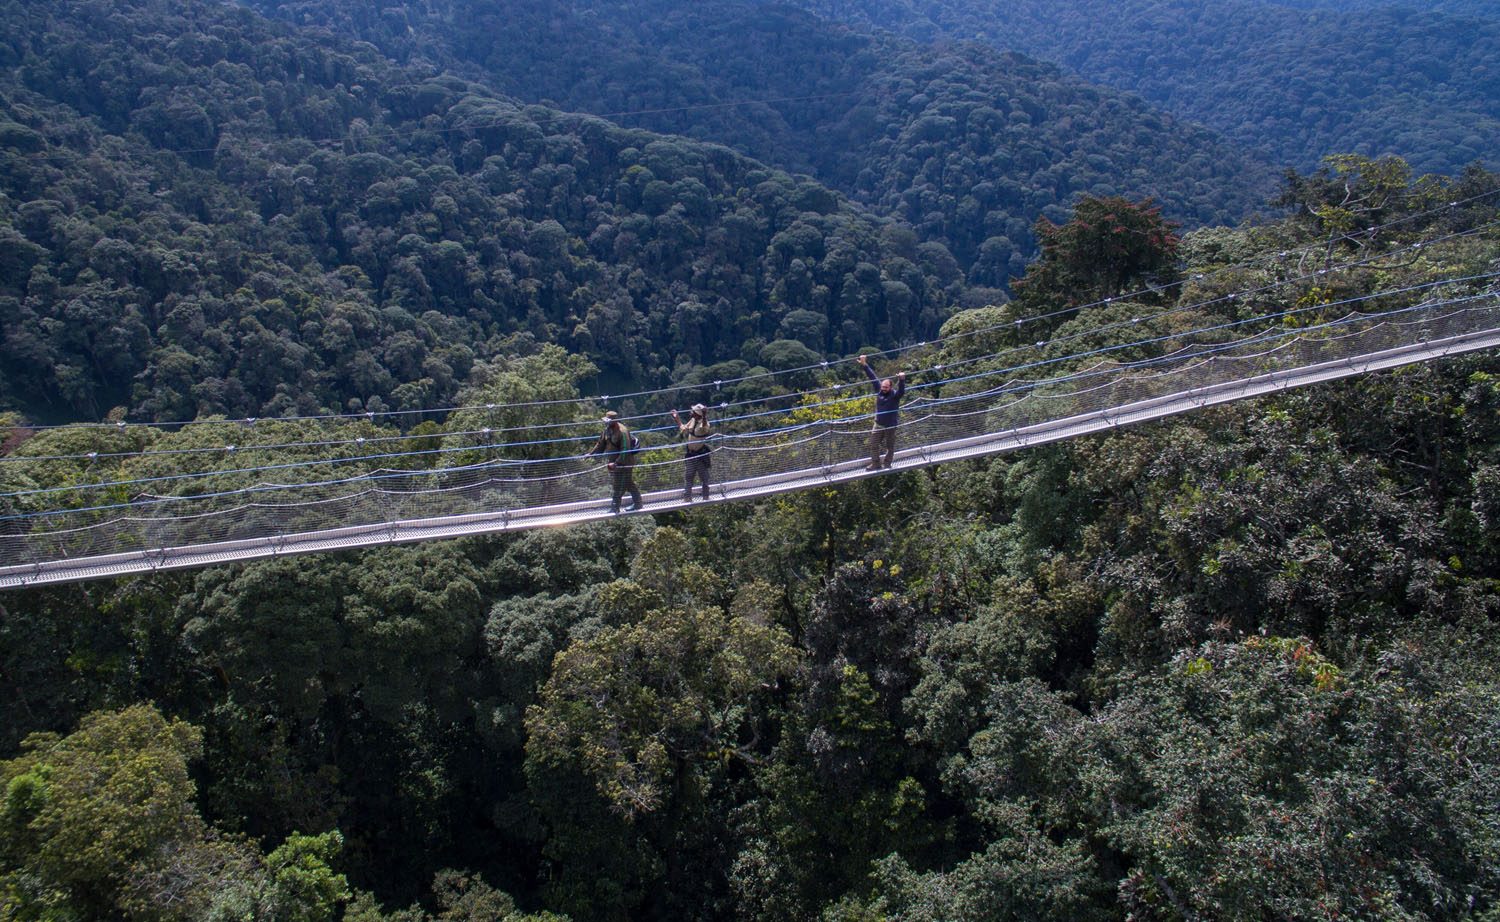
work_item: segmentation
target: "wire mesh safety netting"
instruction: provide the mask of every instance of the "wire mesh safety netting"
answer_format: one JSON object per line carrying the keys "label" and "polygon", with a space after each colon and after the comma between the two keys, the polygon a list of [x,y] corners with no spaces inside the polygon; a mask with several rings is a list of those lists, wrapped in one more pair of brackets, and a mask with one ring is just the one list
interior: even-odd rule
{"label": "wire mesh safety netting", "polygon": [[[342,475],[296,483],[258,482],[229,489],[198,489],[190,495],[135,493],[114,502],[0,514],[0,587],[50,583],[320,550],[332,550],[579,522],[611,516],[612,477],[599,456],[514,457],[504,447],[471,451],[479,460],[446,466],[360,468],[358,457],[341,462]],[[979,362],[913,385],[901,410],[894,468],[907,469],[1058,440],[1219,403],[1500,344],[1500,301],[1488,294],[1365,314],[1294,328],[1278,324],[1226,342],[1174,342],[1172,351],[1131,362],[1101,359],[1047,376],[1024,377],[1013,365],[990,372]],[[802,407],[759,418],[753,431],[723,432],[712,439],[710,502],[748,498],[869,476],[871,440],[870,388],[863,380]],[[682,446],[654,444],[642,449],[631,472],[649,513],[689,506],[683,490],[685,462]]]}

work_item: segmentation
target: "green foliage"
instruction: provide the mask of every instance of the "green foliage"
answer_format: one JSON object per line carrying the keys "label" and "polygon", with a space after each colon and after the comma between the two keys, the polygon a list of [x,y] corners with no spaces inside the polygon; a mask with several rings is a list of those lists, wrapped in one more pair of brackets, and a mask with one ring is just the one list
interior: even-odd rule
{"label": "green foliage", "polygon": [[521,912],[508,894],[489,885],[478,876],[445,869],[434,877],[432,888],[439,911],[437,915],[429,914],[417,906],[389,913],[383,913],[372,895],[366,892],[357,893],[342,916],[344,922],[568,922],[567,917],[548,912],[530,914]]}
{"label": "green foliage", "polygon": [[917,873],[897,854],[878,864],[878,918],[901,922],[979,922],[983,920],[1081,920],[1106,918],[1097,872],[1081,841],[1060,845],[1028,826],[1022,810],[997,811],[1014,825],[1009,828],[996,816],[997,831],[985,850],[966,859],[947,872]]}
{"label": "green foliage", "polygon": [[[0,277],[0,400],[45,418],[99,418],[116,406],[137,420],[419,410],[470,395],[481,404],[569,390],[598,368],[618,381],[657,383],[739,357],[746,343],[774,340],[785,316],[799,309],[825,318],[828,348],[841,351],[935,331],[955,290],[938,245],[931,258],[912,261],[908,241],[882,233],[882,220],[817,186],[715,146],[518,104],[481,84],[394,64],[370,46],[298,34],[239,9],[137,0],[117,13],[89,6],[74,17],[37,4],[13,2],[7,22],[27,38],[0,77],[16,139],[35,153],[8,150],[0,215],[11,263]],[[547,343],[567,348],[581,364],[532,377],[528,362]],[[798,265],[796,286],[775,280]]]}
{"label": "green foliage", "polygon": [[[562,868],[549,892],[556,905],[591,918],[621,918],[644,903],[655,915],[684,907],[683,883],[702,872],[715,855],[715,830],[723,824],[713,799],[732,778],[760,760],[763,748],[757,740],[761,706],[795,667],[799,655],[782,629],[706,604],[692,585],[679,595],[687,608],[650,608],[633,621],[579,639],[557,654],[537,703],[526,710],[526,778],[553,830],[547,852]],[[654,583],[671,563],[686,583],[697,583],[701,568],[676,556],[684,548],[680,534],[662,528],[637,557],[635,569],[643,579]],[[629,593],[659,604],[662,596],[636,583],[617,583]],[[682,849],[687,835],[700,844],[697,851]]]}
{"label": "green foliage", "polygon": [[925,649],[921,664],[922,676],[905,703],[912,724],[909,732],[945,753],[957,753],[973,734],[1001,715],[994,710],[993,694],[997,686],[1041,676],[1074,686],[1090,664],[1086,652],[1103,604],[1097,589],[1073,566],[1061,561],[1037,574],[1037,582],[997,579],[987,590],[995,597],[972,608],[960,606],[960,619],[937,628]]}
{"label": "green foliage", "polygon": [[[1493,625],[1500,616],[1500,366],[1480,353],[994,459],[661,517],[10,593],[0,618],[0,917],[17,919],[343,919],[373,922],[581,919],[1490,918],[1500,903],[1500,724]],[[1024,60],[838,31],[772,8],[517,4],[499,29],[495,10],[453,5],[463,35],[418,8],[287,3],[285,15],[354,27],[414,63],[398,66],[368,47],[269,24],[247,10],[136,1],[66,11],[31,2],[5,8],[19,41],[0,47],[2,398],[41,417],[277,414],[326,409],[403,412],[334,422],[202,419],[199,426],[30,429],[3,413],[6,490],[208,471],[193,489],[246,485],[245,458],[365,467],[369,447],[330,456],[320,438],[489,458],[481,433],[539,424],[593,436],[598,413],[534,404],[648,379],[695,386],[923,335],[945,317],[952,340],[907,367],[965,361],[1036,340],[1011,328],[1032,309],[1059,309],[1046,358],[1106,347],[1131,360],[1177,348],[1190,330],[1296,304],[1316,310],[1374,290],[1493,270],[1494,235],[1430,240],[1495,220],[1493,201],[1422,213],[1497,188],[1493,174],[1413,178],[1404,161],[1342,154],[1284,186],[1296,213],[1269,223],[1175,233],[1169,221],[1230,208],[1240,193],[1201,178],[1237,168],[1199,136]],[[530,72],[554,99],[613,110],[704,105],[652,117],[794,161],[907,222],[882,220],[822,187],[715,146],[526,106],[423,63],[484,60]],[[1422,251],[1283,286],[1312,267],[1422,239]],[[750,88],[829,95],[815,104],[711,107]],[[1017,273],[1037,214],[1045,253],[1008,305],[996,286]],[[813,423],[848,412],[780,393],[788,420]],[[657,62],[655,84],[599,78],[622,59]],[[1184,184],[1175,193],[1124,186],[1137,169]],[[441,421],[404,413],[452,398],[471,408]],[[1183,284],[1078,310],[1091,300],[1174,279]],[[764,381],[723,387],[727,400],[767,394]],[[562,35],[577,46],[566,67],[546,52]]]}
{"label": "green foliage", "polygon": [[[493,365],[477,366],[457,400],[466,408],[450,415],[446,422],[447,430],[465,434],[445,439],[445,447],[477,446],[474,452],[457,451],[443,456],[442,465],[451,466],[493,459],[493,454],[482,449],[488,444],[506,444],[528,438],[528,431],[540,426],[543,439],[562,439],[588,430],[560,428],[556,424],[575,421],[576,408],[567,402],[578,398],[580,384],[598,374],[595,364],[554,344],[546,344],[535,355],[499,360]],[[578,443],[524,445],[503,449],[504,457],[511,459],[581,454],[588,447],[581,441],[589,436],[580,434]]]}
{"label": "green foliage", "polygon": [[882,749],[891,741],[893,726],[902,701],[914,682],[915,657],[926,639],[925,612],[903,593],[900,581],[879,560],[869,565],[849,563],[835,572],[815,600],[804,630],[803,643],[809,653],[805,677],[810,751],[822,769],[837,784],[855,786],[868,773],[879,770]]}
{"label": "green foliage", "polygon": [[[408,10],[398,20],[374,19],[340,0],[286,4],[267,1],[254,6],[292,21],[319,21],[367,40],[401,60],[419,51],[461,72],[478,68],[502,92],[579,111],[600,113],[633,127],[714,140],[790,172],[811,174],[827,186],[909,224],[917,238],[876,261],[830,239],[823,248],[801,245],[817,227],[807,217],[833,212],[837,198],[811,183],[796,188],[790,203],[803,219],[783,210],[776,217],[771,246],[786,256],[767,280],[787,319],[802,309],[825,315],[833,351],[852,352],[859,346],[842,327],[845,321],[900,338],[920,338],[936,293],[964,279],[994,291],[1021,273],[1037,246],[1030,229],[1038,213],[1059,213],[1077,194],[1155,196],[1175,218],[1203,224],[1245,215],[1268,188],[1269,170],[1251,156],[1208,133],[1147,108],[1139,99],[1091,86],[1036,61],[978,47],[930,47],[880,32],[862,33],[790,9],[718,0],[685,5],[667,0],[592,3],[587,10],[560,9],[542,0],[512,2],[502,11],[466,0],[449,16]],[[652,159],[635,178],[628,202],[650,213],[675,200],[691,216],[703,199],[701,190],[673,180]],[[695,337],[713,300],[702,297],[679,307],[683,338]],[[719,239],[735,251],[749,242],[738,220]],[[784,330],[817,352],[830,348],[797,335]],[[824,310],[823,297],[836,298],[840,313]],[[1006,11],[989,18],[1008,23],[1014,18]],[[830,281],[827,262],[844,274]],[[743,105],[748,99],[789,101]]]}
{"label": "green foliage", "polygon": [[714,607],[650,611],[642,622],[602,632],[559,653],[538,705],[527,711],[527,767],[533,778],[556,770],[577,770],[590,778],[599,794],[624,816],[633,817],[662,810],[678,785],[693,783],[693,776],[739,757],[738,737],[751,697],[791,669],[797,656],[781,631],[728,616]]}
{"label": "green foliage", "polygon": [[[1073,0],[1069,2],[970,0],[885,0],[856,4],[833,0],[806,0],[800,5],[838,20],[869,23],[923,40],[977,41],[1066,65],[1093,81],[1134,93],[1186,120],[1211,127],[1248,148],[1266,150],[1278,161],[1308,169],[1328,151],[1398,152],[1423,171],[1455,173],[1474,161],[1492,156],[1500,130],[1495,63],[1500,27],[1489,5],[1463,0],[1404,8],[1400,4],[1313,0],[1299,3],[1231,2],[1216,4],[1209,15],[1189,0]],[[1111,20],[1130,24],[1128,28],[1099,28]]]}
{"label": "green foliage", "polygon": [[[1436,907],[1440,914],[1460,913],[1478,893],[1493,893],[1494,802],[1478,766],[1495,758],[1493,670],[1406,646],[1335,682],[1306,641],[1256,637],[1239,644],[1211,644],[1180,655],[1174,666],[1140,681],[1101,715],[1098,751],[1086,773],[1093,801],[1103,810],[1103,831],[1134,866],[1119,891],[1126,907],[1145,913],[1206,914],[1224,918],[1307,917],[1329,912],[1390,918],[1421,918]],[[1213,667],[1186,669],[1201,660]]]}
{"label": "green foliage", "polygon": [[[192,790],[186,763],[201,752],[201,732],[188,724],[167,721],[151,708],[136,706],[117,713],[91,715],[68,737],[40,735],[27,738],[24,755],[5,763],[4,856],[9,887],[17,887],[31,877],[43,888],[36,896],[86,913],[141,910],[133,882],[146,876],[171,843],[201,841],[204,831],[191,802]],[[17,909],[24,911],[31,901],[23,897]]]}
{"label": "green foliage", "polygon": [[311,921],[333,919],[347,894],[343,877],[328,866],[342,840],[336,831],[315,837],[293,836],[263,860],[250,843],[225,837],[204,823],[191,802],[194,790],[186,765],[201,754],[203,735],[195,726],[165,719],[151,706],[137,705],[120,711],[91,713],[71,735],[37,734],[27,739],[20,757],[0,764],[5,799],[0,806],[0,912],[8,919],[58,920],[104,918],[225,922],[232,919],[269,918]]}
{"label": "green foliage", "polygon": [[343,875],[333,872],[329,865],[344,843],[337,830],[317,836],[290,835],[284,843],[268,855],[266,861],[281,902],[278,917],[299,922],[322,922],[333,918],[338,907],[350,894]]}

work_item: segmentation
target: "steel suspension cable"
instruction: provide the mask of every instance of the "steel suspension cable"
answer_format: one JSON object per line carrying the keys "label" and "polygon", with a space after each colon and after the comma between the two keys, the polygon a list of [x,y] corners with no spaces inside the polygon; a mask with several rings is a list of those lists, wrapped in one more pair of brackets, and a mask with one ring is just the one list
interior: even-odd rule
{"label": "steel suspension cable", "polygon": [[[988,370],[970,376],[937,380],[913,386],[910,390],[933,388],[1083,359],[1131,348],[1295,316],[1306,313],[1419,291],[1443,285],[1492,279],[1500,276],[1499,272],[1456,279],[1448,279],[1374,293],[1329,303],[1312,305],[1101,348],[1042,360],[1008,368]],[[222,476],[257,474],[324,466],[440,455],[479,450],[480,446],[464,446],[331,459],[319,459],[228,470],[173,474],[154,477],[2,492],[0,498],[16,498],[194,480]],[[504,459],[507,464],[532,464],[582,459],[587,454],[533,459]],[[335,480],[276,485],[280,488],[310,488],[349,481],[350,477]],[[856,397],[803,405],[802,409],[815,409],[865,399]],[[510,443],[512,447],[572,443],[576,438],[528,443]],[[1489,292],[1437,304],[1454,303],[1488,297]],[[742,437],[762,437],[777,430],[758,430]],[[1425,304],[1386,313],[1399,313],[1434,305]],[[755,416],[782,414],[787,410],[772,410]],[[1045,379],[1050,383],[1068,380],[1066,375],[1059,379]],[[198,496],[233,495],[232,491],[222,494],[202,494]],[[462,469],[491,463],[483,462],[478,465],[465,465]],[[1242,341],[1223,344],[1231,347]],[[1306,332],[1304,328],[1290,333]],[[438,472],[456,469],[444,468]]]}

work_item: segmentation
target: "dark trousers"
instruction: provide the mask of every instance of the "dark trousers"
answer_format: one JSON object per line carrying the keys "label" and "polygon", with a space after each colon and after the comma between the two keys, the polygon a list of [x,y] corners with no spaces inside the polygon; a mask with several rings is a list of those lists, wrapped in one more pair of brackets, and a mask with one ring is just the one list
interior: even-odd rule
{"label": "dark trousers", "polygon": [[893,461],[895,449],[897,426],[881,426],[877,424],[872,429],[870,439],[870,468],[879,468],[881,464],[881,455],[884,451],[884,467],[890,467]]}
{"label": "dark trousers", "polygon": [[633,479],[633,465],[629,466],[617,464],[611,472],[612,482],[612,511],[619,511],[622,497],[627,491],[631,496],[634,507],[638,508],[643,505],[642,496]]}
{"label": "dark trousers", "polygon": [[684,498],[690,500],[695,479],[700,480],[702,485],[701,494],[703,499],[709,499],[711,463],[710,452],[705,451],[694,454],[686,454],[685,471]]}

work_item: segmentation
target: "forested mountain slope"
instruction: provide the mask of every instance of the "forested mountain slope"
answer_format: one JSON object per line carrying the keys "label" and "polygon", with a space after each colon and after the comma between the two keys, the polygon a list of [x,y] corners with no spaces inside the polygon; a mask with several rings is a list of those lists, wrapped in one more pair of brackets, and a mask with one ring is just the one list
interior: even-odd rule
{"label": "forested mountain slope", "polygon": [[1397,9],[1419,14],[1435,12],[1463,17],[1495,19],[1500,17],[1500,5],[1491,0],[1395,0],[1269,0],[1277,5],[1301,9],[1324,9],[1342,11],[1360,11],[1376,9]]}
{"label": "forested mountain slope", "polygon": [[1265,200],[1273,170],[1212,133],[1152,110],[1133,97],[1087,84],[1036,61],[979,47],[933,49],[885,35],[862,35],[789,8],[726,0],[686,3],[676,0],[553,2],[549,0],[450,0],[433,4],[355,3],[344,0],[255,0],[251,5],[292,22],[360,35],[399,59],[432,61],[525,99],[611,116],[618,122],[722,142],[784,169],[810,172],[820,181],[914,226],[923,238],[945,243],[977,285],[1003,286],[1036,251],[1030,227],[1040,213],[1057,219],[1078,193],[1157,197],[1169,217],[1190,225],[1237,220]]}
{"label": "forested mountain slope", "polygon": [[1494,163],[1500,146],[1500,26],[1491,3],[1486,18],[1464,18],[1469,6],[1456,4],[1452,13],[1433,12],[1430,4],[1320,4],[1321,9],[1301,10],[1258,0],[1005,0],[938,0],[926,4],[904,0],[804,0],[798,4],[833,19],[866,22],[923,40],[976,40],[1053,61],[1092,80],[1140,94],[1150,104],[1215,129],[1248,148],[1266,152],[1277,161],[1307,169],[1331,151],[1404,156],[1417,170],[1455,173],[1478,158]]}
{"label": "forested mountain slope", "polygon": [[653,134],[511,100],[423,65],[395,66],[367,45],[309,38],[233,5],[142,0],[65,4],[11,0],[0,9],[8,28],[0,47],[0,237],[0,402],[45,419],[98,418],[115,406],[137,419],[169,419],[216,413],[244,416],[431,407],[451,400],[475,363],[551,341],[594,359],[610,381],[663,381],[727,359],[757,365],[789,312],[816,311],[827,327],[811,347],[840,353],[928,335],[960,297],[964,279],[946,248],[845,201],[822,185],[763,166],[722,146]]}
{"label": "forested mountain slope", "polygon": [[[357,553],[321,555],[0,594],[0,913],[14,918],[396,922],[728,920],[1112,922],[1116,920],[1394,918],[1489,922],[1500,905],[1500,356],[1475,354],[1021,452],[748,503],[706,503],[688,513]],[[1147,207],[1090,198],[1047,241],[1011,304],[963,311],[944,325],[953,338],[880,365],[881,372],[972,360],[996,366],[1040,329],[1054,351],[1164,339],[1296,304],[1323,318],[1342,316],[1350,299],[1446,280],[1445,295],[1496,294],[1500,175],[1412,180],[1397,163],[1351,159],[1287,184],[1290,218],[1173,236]],[[46,465],[73,484],[99,470],[83,451],[187,447],[190,429],[54,429],[7,441],[1,475]],[[534,383],[566,378],[579,359],[548,349],[496,370]],[[135,460],[165,471],[202,462],[168,451]],[[1148,229],[1133,248],[1108,247],[1117,226]],[[1150,295],[1095,303],[1153,280]]]}
{"label": "forested mountain slope", "polygon": [[[864,922],[1391,919],[1495,922],[1500,897],[1500,355],[1474,354],[1040,448],[749,502],[504,535],[0,593],[0,919],[255,922]],[[818,25],[804,14],[725,6],[527,5],[297,5],[287,15],[362,28],[379,47],[223,4],[174,0],[0,1],[0,530],[56,504],[131,501],[149,478],[219,473],[150,489],[191,491],[313,475],[274,466],[333,456],[363,471],[362,438],[438,447],[487,427],[598,419],[598,388],[812,366],[775,382],[788,406],[804,384],[860,381],[816,357],[909,341],[909,351],[872,361],[883,374],[958,366],[1030,378],[1015,349],[1077,371],[1098,364],[1097,348],[1168,352],[1200,333],[1297,306],[1286,326],[1432,297],[1500,297],[1500,174],[1413,177],[1402,161],[1343,156],[1285,180],[1268,218],[1178,232],[1134,187],[1139,169],[1167,203],[1235,212],[1233,149],[1030,61],[963,45],[937,51]],[[670,136],[506,95],[506,66],[616,112],[739,102],[750,87],[809,103],[675,111],[656,124],[717,140]],[[1026,251],[1013,220],[1041,238],[1009,303],[988,303],[990,285]],[[845,185],[850,195],[730,148],[720,132]],[[466,400],[474,411],[426,418],[362,414]],[[263,419],[151,425],[213,412]],[[37,418],[121,423],[38,427]]]}

